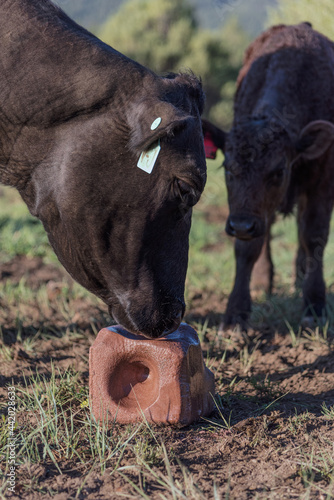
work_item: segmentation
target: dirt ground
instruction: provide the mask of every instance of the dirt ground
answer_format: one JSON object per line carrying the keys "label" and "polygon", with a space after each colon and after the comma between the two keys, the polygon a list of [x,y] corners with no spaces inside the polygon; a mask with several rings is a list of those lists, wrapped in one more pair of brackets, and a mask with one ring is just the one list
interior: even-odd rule
{"label": "dirt ground", "polygon": [[[154,429],[156,437],[164,442],[170,458],[170,471],[176,484],[183,484],[183,498],[232,499],[288,499],[303,498],[324,500],[334,497],[334,338],[330,330],[322,336],[319,331],[302,333],[295,339],[281,319],[269,324],[264,321],[246,334],[229,331],[218,335],[217,330],[225,305],[226,297],[204,292],[192,296],[186,320],[196,326],[206,323],[202,344],[204,357],[215,374],[217,398],[220,403],[219,409],[209,419],[181,429],[169,427]],[[77,299],[68,310],[67,318],[57,309],[58,299],[63,285],[72,286],[70,278],[56,266],[46,265],[39,258],[18,257],[0,267],[0,278],[18,283],[24,275],[28,287],[36,291],[45,283],[49,301],[44,304],[29,302],[22,304],[19,329],[15,301],[8,303],[5,296],[0,296],[3,345],[11,349],[14,354],[11,359],[1,358],[0,401],[4,414],[8,385],[20,386],[36,372],[47,375],[51,372],[51,362],[62,371],[71,367],[80,374],[79,381],[83,386],[88,384],[88,354],[97,330],[107,325],[108,317],[104,307],[84,298]],[[85,467],[73,459],[58,462],[62,475],[47,456],[42,463],[22,463],[18,471],[16,494],[5,493],[5,497],[34,499],[51,498],[58,500],[74,498],[100,499],[127,498],[142,498],[143,494],[134,488],[130,481],[138,485],[148,498],[181,498],[178,493],[168,491],[151,475],[144,476],[138,467],[130,470],[127,477],[114,471],[116,462],[109,464],[103,474],[94,469],[89,474],[80,490],[86,471]],[[33,335],[41,326],[52,335],[41,337],[32,351],[25,350],[23,341]],[[123,455],[118,467],[138,465],[135,455],[130,450]],[[152,469],[169,476],[162,461],[152,461]],[[18,423],[23,422],[25,417],[19,413]],[[68,337],[68,330],[78,332]]]}

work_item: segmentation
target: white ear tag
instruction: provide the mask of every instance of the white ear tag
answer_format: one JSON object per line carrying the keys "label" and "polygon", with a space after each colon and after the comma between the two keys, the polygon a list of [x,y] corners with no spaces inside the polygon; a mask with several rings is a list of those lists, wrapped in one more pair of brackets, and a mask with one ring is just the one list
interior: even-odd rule
{"label": "white ear tag", "polygon": [[162,120],[162,119],[163,118],[159,117],[157,118],[152,122],[151,127],[150,127],[152,131],[157,129],[160,124]]}
{"label": "white ear tag", "polygon": [[153,169],[161,148],[160,143],[160,138],[159,140],[152,143],[150,147],[145,151],[142,152],[138,161],[137,166],[138,167],[142,170],[150,174],[151,173]]}

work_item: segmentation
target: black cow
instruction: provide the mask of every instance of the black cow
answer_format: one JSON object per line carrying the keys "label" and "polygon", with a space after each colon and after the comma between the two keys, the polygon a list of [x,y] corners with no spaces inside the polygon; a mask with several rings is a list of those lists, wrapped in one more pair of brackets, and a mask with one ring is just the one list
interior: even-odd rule
{"label": "black cow", "polygon": [[31,213],[41,220],[59,260],[76,280],[107,303],[113,317],[131,332],[140,332],[149,337],[158,337],[177,328],[184,313],[184,287],[188,254],[188,239],[191,221],[191,208],[198,200],[206,181],[206,168],[200,117],[204,102],[201,83],[192,75],[174,73],[162,78],[113,49],[79,26],[48,0],[1,0],[0,10],[0,182],[17,188]]}
{"label": "black cow", "polygon": [[323,275],[323,253],[328,237],[330,221],[334,200],[334,43],[313,29],[308,22],[293,26],[280,25],[271,28],[259,36],[246,51],[244,65],[238,77],[232,130],[227,134],[209,123],[204,126],[207,135],[211,135],[211,142],[225,151],[225,169],[230,211],[226,227],[228,234],[236,237],[235,250],[237,265],[235,285],[229,299],[225,321],[226,325],[239,323],[245,326],[251,307],[249,284],[254,263],[263,284],[269,292],[272,286],[273,266],[270,255],[270,228],[277,211],[288,215],[297,204],[298,233],[299,245],[296,263],[297,284],[302,284],[305,310],[302,324],[310,326],[314,325],[313,317],[325,317],[325,285]]}

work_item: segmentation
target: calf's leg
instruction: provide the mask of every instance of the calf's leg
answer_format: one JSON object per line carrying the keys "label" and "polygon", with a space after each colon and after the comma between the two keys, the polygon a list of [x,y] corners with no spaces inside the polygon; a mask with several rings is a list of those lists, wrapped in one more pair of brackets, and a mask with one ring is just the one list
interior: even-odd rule
{"label": "calf's leg", "polygon": [[252,270],[256,261],[259,257],[264,244],[265,239],[263,236],[249,241],[244,241],[236,239],[234,248],[236,261],[236,275],[233,289],[229,297],[227,308],[225,313],[224,324],[225,329],[226,327],[239,324],[242,328],[246,328],[247,321],[251,310],[250,281]]}
{"label": "calf's leg", "polygon": [[295,267],[296,265],[295,287],[297,289],[302,289],[304,279],[306,271],[306,255],[305,250],[302,245],[300,239],[300,235],[299,238],[299,245],[296,258]]}
{"label": "calf's leg", "polygon": [[295,289],[302,289],[306,272],[306,263],[307,261],[306,246],[304,242],[304,237],[305,227],[304,214],[307,201],[307,196],[303,196],[299,198],[298,205],[297,217],[298,235],[298,248],[295,263],[296,274],[295,277]]}
{"label": "calf's leg", "polygon": [[262,246],[261,252],[255,264],[251,275],[250,288],[252,290],[264,291],[267,295],[271,295],[272,291],[274,274],[274,268],[273,263],[271,258],[270,237],[270,233],[269,231],[265,238],[264,243]]}
{"label": "calf's leg", "polygon": [[267,229],[266,235],[249,241],[235,240],[236,274],[234,286],[229,298],[224,321],[224,328],[238,324],[243,328],[247,328],[247,323],[251,310],[251,301],[250,288],[253,290],[262,290],[270,295],[272,291],[274,268],[271,256],[270,242],[271,238],[271,226],[274,219],[273,218]]}
{"label": "calf's leg", "polygon": [[323,274],[323,257],[324,251],[328,238],[331,213],[333,206],[333,201],[316,196],[305,196],[300,198],[298,208],[298,223],[299,249],[297,259],[297,271],[301,276],[304,272],[304,278],[302,287],[305,312],[302,322],[302,326],[314,326],[314,315],[320,318],[325,316],[326,297],[325,284]]}

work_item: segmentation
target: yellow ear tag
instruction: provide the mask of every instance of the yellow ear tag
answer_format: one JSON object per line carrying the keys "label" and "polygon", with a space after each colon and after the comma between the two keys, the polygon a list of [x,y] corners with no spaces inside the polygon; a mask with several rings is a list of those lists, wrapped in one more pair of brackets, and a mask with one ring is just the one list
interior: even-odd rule
{"label": "yellow ear tag", "polygon": [[160,143],[160,139],[151,144],[147,150],[142,152],[138,161],[137,166],[137,167],[146,172],[150,174],[151,173],[153,169],[161,148]]}

